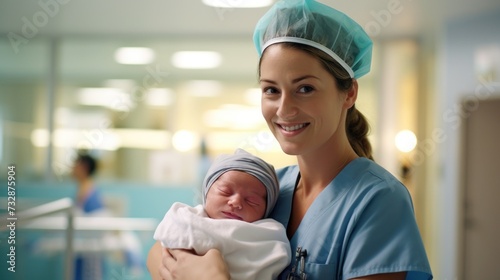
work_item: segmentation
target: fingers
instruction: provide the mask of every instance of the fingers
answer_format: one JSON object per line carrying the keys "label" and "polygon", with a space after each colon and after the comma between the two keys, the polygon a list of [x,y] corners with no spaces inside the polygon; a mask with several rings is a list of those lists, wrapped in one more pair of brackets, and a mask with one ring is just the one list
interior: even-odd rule
{"label": "fingers", "polygon": [[176,260],[171,253],[171,251],[167,248],[163,248],[162,253],[162,260],[166,260],[172,258],[175,260]]}
{"label": "fingers", "polygon": [[184,249],[167,249],[167,252],[169,256],[168,258],[170,258],[174,260],[174,261],[178,261],[181,259],[189,258],[191,256],[195,256],[195,253],[192,251]]}
{"label": "fingers", "polygon": [[160,265],[159,272],[161,279],[166,280],[173,280],[172,276],[166,267],[162,265],[161,267]]}
{"label": "fingers", "polygon": [[176,261],[169,252],[168,249],[164,248],[162,250],[162,254],[161,263],[159,269],[159,273],[163,280],[172,280],[173,278],[168,268],[172,266]]}

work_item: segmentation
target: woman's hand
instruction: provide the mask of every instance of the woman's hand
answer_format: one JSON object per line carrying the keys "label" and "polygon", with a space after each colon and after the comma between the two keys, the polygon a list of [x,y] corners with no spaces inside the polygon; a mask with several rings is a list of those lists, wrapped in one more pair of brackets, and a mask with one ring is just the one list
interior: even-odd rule
{"label": "woman's hand", "polygon": [[149,251],[147,262],[147,267],[153,280],[167,280],[186,279],[229,280],[230,277],[227,266],[222,256],[218,250],[212,249],[207,252],[204,256],[199,256],[189,251],[183,250],[169,250],[162,247],[160,242],[156,242]]}
{"label": "woman's hand", "polygon": [[162,248],[161,243],[157,241],[152,247],[149,252],[146,265],[149,272],[151,276],[152,280],[164,280],[161,276],[161,270],[163,269],[162,260],[162,251],[167,249]]}
{"label": "woman's hand", "polygon": [[209,250],[205,255],[199,256],[187,250],[172,250],[164,249],[162,252],[162,266],[160,269],[160,276],[167,280],[184,279],[196,279],[219,280],[229,280],[230,277],[226,263],[224,261],[223,257],[218,250],[214,249]]}

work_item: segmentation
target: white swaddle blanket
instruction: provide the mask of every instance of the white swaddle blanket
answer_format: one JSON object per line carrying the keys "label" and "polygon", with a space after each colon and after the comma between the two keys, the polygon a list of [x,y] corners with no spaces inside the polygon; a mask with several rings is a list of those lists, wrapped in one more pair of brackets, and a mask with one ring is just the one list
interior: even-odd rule
{"label": "white swaddle blanket", "polygon": [[229,268],[231,279],[235,280],[239,279],[244,280],[256,279],[260,280],[275,279],[284,268],[291,262],[291,251],[284,226],[273,219],[264,219],[251,223],[243,221],[230,219],[212,219],[207,216],[202,205],[193,207],[180,203],[174,203],[154,232],[154,239],[161,241],[162,247],[173,248],[194,249],[197,254],[203,255],[210,249],[215,248],[220,250]]}

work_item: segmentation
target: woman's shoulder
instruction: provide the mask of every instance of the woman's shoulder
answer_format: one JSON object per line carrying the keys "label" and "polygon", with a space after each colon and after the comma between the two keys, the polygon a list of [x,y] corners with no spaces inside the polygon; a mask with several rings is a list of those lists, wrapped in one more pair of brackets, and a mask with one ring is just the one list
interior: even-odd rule
{"label": "woman's shoulder", "polygon": [[392,174],[374,161],[364,158],[358,158],[345,167],[338,179],[338,183],[342,185],[348,186],[366,194],[366,193],[383,192],[394,192],[399,193],[405,196],[408,194],[405,186]]}
{"label": "woman's shoulder", "polygon": [[354,180],[355,178],[362,179],[368,176],[371,180],[392,181],[399,181],[395,176],[383,167],[374,161],[363,157],[359,157],[347,165],[342,172]]}

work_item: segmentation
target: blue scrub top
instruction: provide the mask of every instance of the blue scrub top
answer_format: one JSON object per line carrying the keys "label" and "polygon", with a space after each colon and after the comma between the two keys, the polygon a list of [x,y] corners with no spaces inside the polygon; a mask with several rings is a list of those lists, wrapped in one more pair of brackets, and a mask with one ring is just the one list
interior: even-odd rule
{"label": "blue scrub top", "polygon": [[[405,186],[387,171],[369,159],[360,157],[350,162],[318,196],[311,205],[290,241],[293,255],[299,246],[308,253],[305,258],[305,271],[308,279],[348,279],[375,274],[408,271],[406,279],[417,280],[433,279],[424,247],[415,218],[411,198]],[[287,227],[291,211],[294,190],[299,177],[299,166],[289,166],[277,171],[280,184],[280,195],[271,216]],[[279,279],[285,279],[295,263],[295,257],[290,264],[282,273]]]}
{"label": "blue scrub top", "polygon": [[[94,253],[95,254],[76,254],[75,258],[74,277],[75,280],[84,280],[103,279],[104,272],[103,270],[104,264],[104,260],[102,256]],[[101,210],[105,207],[100,193],[97,189],[93,189],[87,197],[83,203],[79,206],[83,212],[88,214],[94,211]]]}
{"label": "blue scrub top", "polygon": [[97,189],[93,189],[89,195],[87,197],[81,206],[83,212],[88,213],[98,210],[102,210],[104,208],[104,204],[101,197],[100,193]]}

